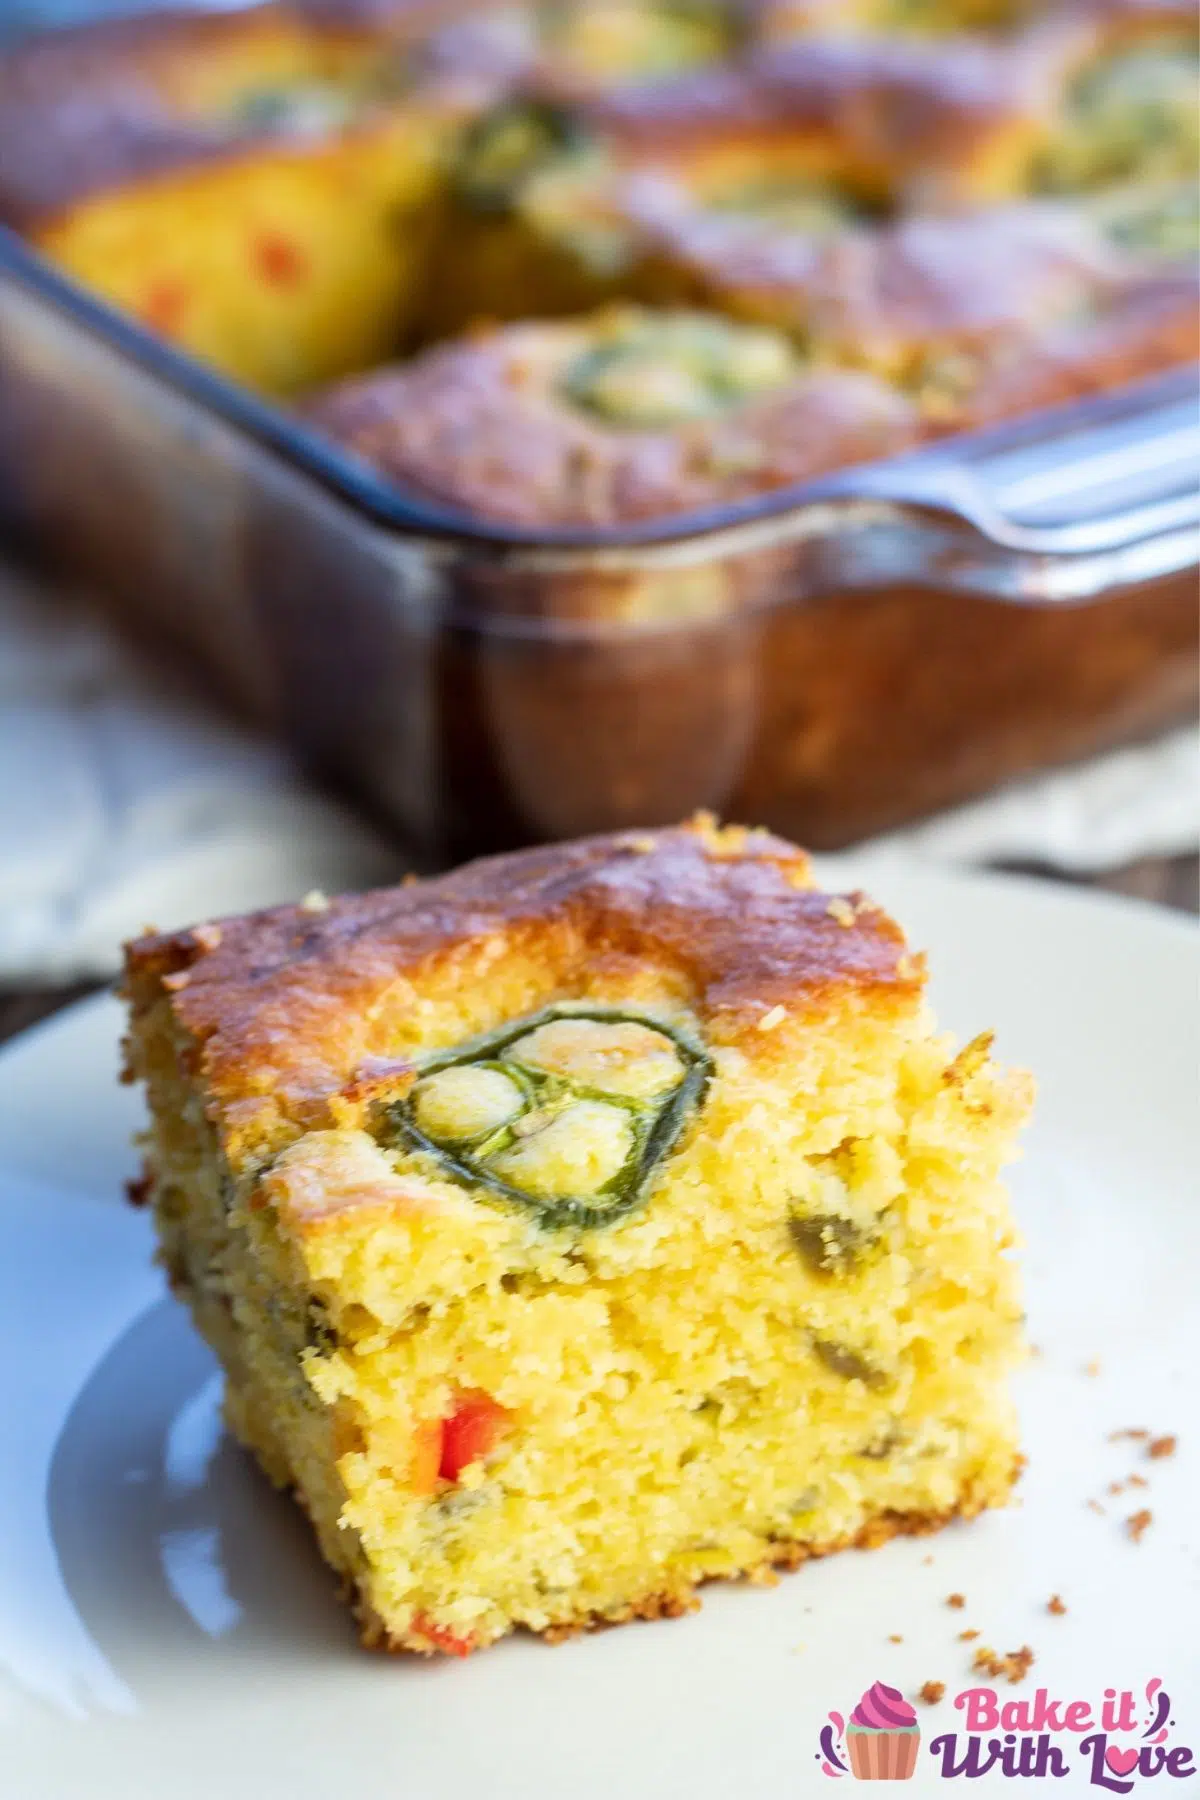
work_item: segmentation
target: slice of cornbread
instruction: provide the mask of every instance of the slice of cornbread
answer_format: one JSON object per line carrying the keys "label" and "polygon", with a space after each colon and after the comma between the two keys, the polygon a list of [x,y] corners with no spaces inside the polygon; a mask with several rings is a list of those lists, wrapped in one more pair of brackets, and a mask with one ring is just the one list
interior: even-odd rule
{"label": "slice of cornbread", "polygon": [[804,855],[776,838],[699,819],[679,830],[591,839],[476,863],[448,876],[329,904],[321,900],[134,943],[128,951],[129,1073],[149,1090],[148,1174],[165,1269],[226,1367],[228,1420],[277,1482],[293,1488],[351,1593],[368,1644],[461,1654],[523,1626],[552,1636],[593,1623],[684,1612],[705,1578],[766,1573],[850,1544],[871,1545],[1004,1502],[1019,1464],[1007,1380],[1022,1339],[1011,1220],[997,1173],[1029,1104],[1029,1079],[996,1070],[984,1036],[958,1051],[936,1032],[922,999],[923,967],[891,920],[864,900],[817,892]]}

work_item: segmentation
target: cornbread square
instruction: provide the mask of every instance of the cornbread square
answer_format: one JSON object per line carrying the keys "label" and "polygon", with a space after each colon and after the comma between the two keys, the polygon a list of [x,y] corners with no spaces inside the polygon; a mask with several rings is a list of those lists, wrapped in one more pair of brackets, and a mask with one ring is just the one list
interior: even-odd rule
{"label": "cornbread square", "polygon": [[917,202],[987,200],[1011,192],[1014,165],[1023,167],[1039,137],[1043,82],[1019,55],[1003,56],[989,44],[954,40],[937,48],[900,39],[834,37],[777,46],[670,81],[620,84],[566,100],[553,82],[543,94],[518,94],[477,119],[465,135],[451,182],[447,226],[433,255],[426,335],[446,336],[474,322],[579,311],[615,297],[658,299],[655,271],[643,267],[649,244],[625,186],[640,173],[661,173],[715,208],[740,195],[787,191],[802,198],[805,227],[821,237],[829,227]]}
{"label": "cornbread square", "polygon": [[912,402],[870,372],[811,365],[781,333],[707,313],[623,305],[575,319],[512,325],[432,348],[410,361],[338,384],[308,401],[303,413],[318,429],[416,494],[501,520],[544,527],[613,524],[728,503],[909,446],[919,424]]}
{"label": "cornbread square", "polygon": [[282,396],[398,352],[408,335],[441,207],[445,164],[463,117],[487,100],[459,69],[428,70],[414,38],[420,24],[454,11],[453,0],[410,6],[407,26],[332,1],[322,10],[270,4],[210,16],[180,12],[92,23],[44,34],[0,57],[0,222],[17,226],[57,265],[160,335],[261,392]]}
{"label": "cornbread square", "polygon": [[275,1481],[294,1490],[352,1597],[367,1644],[461,1655],[521,1627],[553,1637],[593,1624],[684,1613],[707,1578],[757,1576],[848,1545],[873,1545],[1005,1502],[1019,1462],[1007,1378],[1022,1345],[1013,1227],[998,1173],[1031,1100],[1028,1077],[997,1070],[985,1035],[959,1050],[936,1031],[922,996],[924,969],[892,920],[861,897],[820,893],[802,852],[767,834],[699,819],[679,829],[596,838],[475,863],[444,877],[332,903],[312,902],[135,942],[127,952],[128,1072],[148,1089],[147,1174],[165,1271],[226,1368],[228,1421]]}

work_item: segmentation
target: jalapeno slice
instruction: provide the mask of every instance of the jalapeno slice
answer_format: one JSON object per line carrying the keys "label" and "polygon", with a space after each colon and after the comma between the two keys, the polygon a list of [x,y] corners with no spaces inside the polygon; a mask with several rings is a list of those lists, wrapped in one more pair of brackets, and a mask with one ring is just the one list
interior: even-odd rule
{"label": "jalapeno slice", "polygon": [[704,1093],[712,1066],[705,1051],[678,1029],[627,1010],[551,1007],[425,1062],[410,1094],[385,1109],[383,1139],[431,1156],[448,1176],[487,1197],[514,1203],[533,1213],[547,1229],[589,1229],[628,1215],[642,1203],[654,1171],[673,1147]]}
{"label": "jalapeno slice", "polygon": [[793,1245],[816,1274],[839,1277],[850,1272],[878,1242],[878,1234],[859,1222],[831,1212],[807,1212],[792,1208],[787,1219],[788,1232]]}

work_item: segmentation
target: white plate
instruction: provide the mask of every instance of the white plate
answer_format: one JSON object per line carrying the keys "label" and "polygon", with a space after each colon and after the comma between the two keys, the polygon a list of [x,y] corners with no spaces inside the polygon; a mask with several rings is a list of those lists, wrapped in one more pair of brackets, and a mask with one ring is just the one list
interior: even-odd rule
{"label": "white plate", "polygon": [[[931,1740],[964,1724],[954,1707],[977,1645],[1036,1650],[1034,1674],[1002,1697],[1102,1701],[1105,1688],[1131,1689],[1144,1715],[1146,1682],[1160,1678],[1174,1699],[1168,1748],[1200,1743],[1200,1509],[1197,1505],[1200,1225],[1194,1182],[1200,1030],[1193,928],[1148,910],[1025,884],[894,873],[874,884],[932,956],[942,1019],[963,1034],[995,1024],[1002,1055],[1036,1069],[1042,1098],[1014,1189],[1026,1232],[1030,1331],[1042,1354],[1021,1380],[1028,1471],[1018,1507],[927,1539],[815,1563],[770,1589],[712,1587],[695,1618],[604,1633],[555,1649],[517,1639],[461,1664],[361,1654],[299,1519],[220,1431],[216,1369],[151,1266],[148,1222],[121,1201],[137,1101],[115,1085],[119,1010],[106,998],[73,1010],[0,1055],[0,1275],[7,1367],[0,1454],[0,1791],[7,1800],[270,1800],[277,1795],[364,1800],[594,1800],[824,1794],[817,1738],[831,1708],[845,1713],[876,1678],[912,1693],[931,1678],[948,1684],[940,1706],[918,1708],[925,1741],[910,1793],[944,1793]],[[1180,1435],[1175,1457],[1150,1462],[1141,1443],[1108,1439],[1124,1426]],[[1077,1736],[1064,1744],[1070,1773],[1048,1791],[1091,1791]],[[1154,1520],[1137,1545],[1122,1520],[1144,1504]],[[1110,1499],[1107,1484],[1136,1470],[1150,1485]],[[1168,1777],[1150,1791],[1166,1800],[1200,1786]],[[968,1791],[1015,1791],[996,1770]],[[1052,1618],[1045,1604],[1058,1591],[1070,1610]]]}

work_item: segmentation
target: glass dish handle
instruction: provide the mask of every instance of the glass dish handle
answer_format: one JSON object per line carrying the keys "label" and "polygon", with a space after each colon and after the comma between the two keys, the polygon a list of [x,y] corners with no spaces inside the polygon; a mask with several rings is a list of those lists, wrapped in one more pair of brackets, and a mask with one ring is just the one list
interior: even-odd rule
{"label": "glass dish handle", "polygon": [[[1123,582],[1177,570],[1196,560],[1200,543],[1200,416],[1196,372],[1188,368],[1112,395],[1103,410],[1060,409],[862,472],[856,495],[929,514],[975,539],[980,568],[998,552],[1010,558],[1010,580],[984,583],[1066,598],[1091,586],[1084,568]],[[1074,569],[1085,585],[1063,584],[1048,568],[1055,562]]]}

